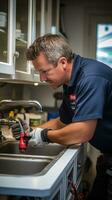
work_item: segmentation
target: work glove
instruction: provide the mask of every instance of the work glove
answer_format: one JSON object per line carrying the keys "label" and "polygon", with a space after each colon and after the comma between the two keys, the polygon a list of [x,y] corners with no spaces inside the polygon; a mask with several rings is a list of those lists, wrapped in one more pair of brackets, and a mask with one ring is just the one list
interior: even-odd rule
{"label": "work glove", "polygon": [[19,140],[20,138],[20,134],[22,130],[26,135],[27,136],[25,136],[29,146],[33,146],[46,144],[52,142],[48,139],[47,134],[48,130],[49,130],[51,129],[35,128],[34,130],[27,125],[26,121],[22,120],[23,119],[18,118],[16,122],[17,123],[15,123],[12,125],[11,125],[13,136],[17,139],[15,140]]}
{"label": "work glove", "polygon": [[12,131],[13,137],[15,137],[17,141],[18,140],[20,139],[20,134],[23,130],[25,134],[26,133],[27,133],[33,129],[30,129],[30,128],[27,124],[25,120],[23,120],[20,118],[19,118],[14,122],[16,123],[10,124],[10,127]]}
{"label": "work glove", "polygon": [[30,138],[28,142],[28,145],[31,146],[43,145],[46,144],[51,143],[51,142],[47,135],[49,129],[37,128],[34,129],[34,130],[29,133]]}

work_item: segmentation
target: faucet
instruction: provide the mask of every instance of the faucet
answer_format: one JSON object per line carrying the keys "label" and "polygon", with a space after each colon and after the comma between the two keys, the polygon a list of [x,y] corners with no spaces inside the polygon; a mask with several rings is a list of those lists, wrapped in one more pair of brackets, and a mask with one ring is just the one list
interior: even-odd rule
{"label": "faucet", "polygon": [[28,144],[26,138],[26,133],[25,133],[22,125],[20,120],[18,118],[18,122],[20,126],[20,134],[19,145],[19,149],[22,153],[23,152],[26,150]]}
{"label": "faucet", "polygon": [[42,112],[42,106],[38,101],[32,100],[1,100],[0,103],[0,111],[4,111],[8,109],[12,109],[18,106],[23,106],[24,108],[27,107],[25,108],[31,107],[35,107],[38,112]]}
{"label": "faucet", "polygon": [[[0,103],[0,111],[3,112],[19,107],[28,108],[33,107],[35,108],[37,112],[42,112],[42,108],[41,104],[37,101],[31,100],[1,100]],[[27,147],[29,138],[27,135],[27,133],[25,133],[21,123],[19,119],[11,119],[12,120],[8,119],[0,119],[0,124],[11,124],[15,123],[16,120],[18,120],[18,121],[20,125],[21,131],[20,136],[19,147],[20,151],[25,151]],[[0,139],[2,143],[3,140],[3,135],[1,130],[1,132]]]}

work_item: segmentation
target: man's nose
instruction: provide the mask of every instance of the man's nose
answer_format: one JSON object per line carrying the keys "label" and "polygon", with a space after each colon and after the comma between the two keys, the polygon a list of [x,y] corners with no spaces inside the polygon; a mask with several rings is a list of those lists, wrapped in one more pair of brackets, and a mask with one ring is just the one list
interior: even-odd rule
{"label": "man's nose", "polygon": [[47,80],[47,77],[45,73],[40,73],[40,81],[42,82]]}

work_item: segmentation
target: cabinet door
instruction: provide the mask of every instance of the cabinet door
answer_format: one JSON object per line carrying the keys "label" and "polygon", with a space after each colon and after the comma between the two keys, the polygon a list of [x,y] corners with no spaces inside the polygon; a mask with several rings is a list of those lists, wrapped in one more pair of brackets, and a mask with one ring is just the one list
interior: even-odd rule
{"label": "cabinet door", "polygon": [[41,0],[37,0],[39,1],[36,1],[36,18],[35,16],[36,22],[36,38],[40,36],[41,24]]}
{"label": "cabinet door", "polygon": [[14,42],[12,46],[12,32],[14,36],[12,24],[13,16],[13,0],[0,0],[0,73],[7,74],[14,74],[14,66],[13,62],[14,48]]}
{"label": "cabinet door", "polygon": [[50,33],[50,32],[54,34],[59,32],[59,6],[60,0],[41,0],[41,35],[45,34],[46,33]]}
{"label": "cabinet door", "polygon": [[52,6],[51,21],[51,33],[53,33],[54,34],[59,32],[59,0],[52,0]]}
{"label": "cabinet door", "polygon": [[16,49],[16,56],[15,63],[16,71],[28,72],[26,71],[28,71],[27,66],[26,52],[26,51],[28,44],[28,13],[29,15],[28,10],[28,0],[16,0],[16,43],[15,41]]}
{"label": "cabinet door", "polygon": [[[16,80],[34,81],[34,79],[38,81],[38,75],[33,72],[31,64],[27,61],[26,57],[26,53],[27,47],[31,44],[34,39],[46,33],[51,32],[51,27],[57,27],[58,23],[58,10],[59,0],[37,0],[4,0],[0,0],[0,73],[11,75],[10,78],[13,78],[13,80],[18,79]],[[1,78],[3,76],[1,75],[0,75]]]}
{"label": "cabinet door", "polygon": [[41,0],[38,1],[34,0],[16,0],[16,40],[15,44],[16,48],[16,55],[15,64],[16,72],[15,79],[21,80],[22,81],[35,82],[39,81],[39,75],[34,72],[31,62],[27,62],[26,53],[26,51],[28,47],[36,37],[37,35],[40,36],[40,19],[41,9],[40,11],[41,5]]}

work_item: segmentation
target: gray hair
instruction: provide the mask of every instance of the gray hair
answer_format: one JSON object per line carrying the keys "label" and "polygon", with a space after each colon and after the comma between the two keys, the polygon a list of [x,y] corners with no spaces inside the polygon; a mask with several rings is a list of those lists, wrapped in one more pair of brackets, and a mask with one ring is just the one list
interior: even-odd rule
{"label": "gray hair", "polygon": [[32,44],[27,50],[27,51],[26,55],[28,60],[33,60],[37,58],[41,52],[45,55],[49,63],[56,64],[57,64],[58,59],[63,56],[64,57],[66,57],[67,61],[70,62],[71,62],[73,58],[73,54],[69,44],[67,40],[62,35],[54,34],[50,34],[50,33],[36,39]]}

